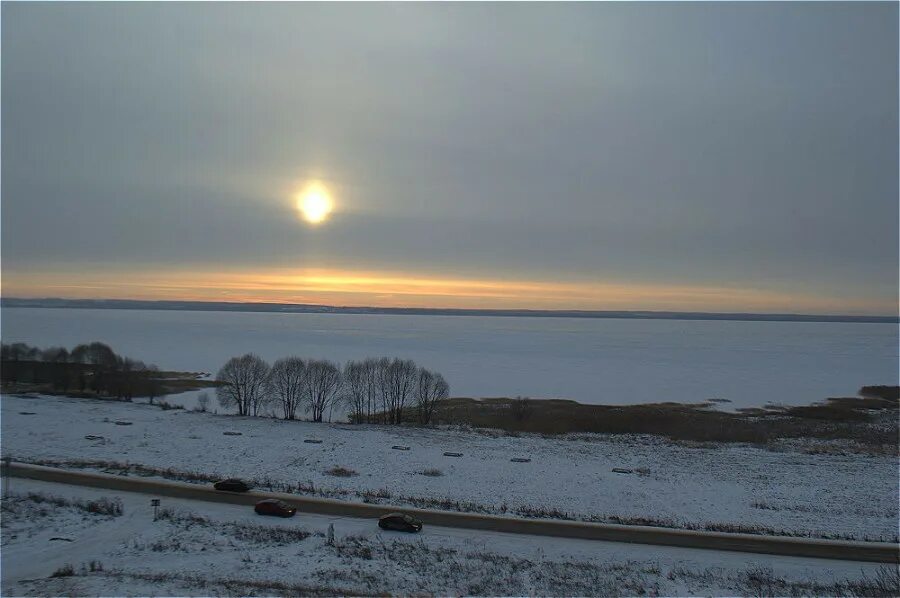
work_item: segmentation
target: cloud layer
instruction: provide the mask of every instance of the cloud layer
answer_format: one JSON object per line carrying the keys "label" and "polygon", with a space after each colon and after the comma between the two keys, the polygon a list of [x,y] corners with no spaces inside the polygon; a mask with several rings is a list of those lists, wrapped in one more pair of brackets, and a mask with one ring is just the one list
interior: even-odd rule
{"label": "cloud layer", "polygon": [[[772,3],[656,4],[23,4],[4,5],[2,40],[2,242],[5,290],[51,294],[53,275],[78,271],[112,284],[190,266],[199,278],[224,270],[251,273],[283,268],[402,274],[405,278],[535,282],[545,286],[583,284],[570,298],[598,309],[611,308],[616,296],[589,288],[649,288],[740,289],[703,309],[771,311],[755,297],[786,296],[797,311],[818,311],[821,302],[847,310],[895,311],[897,282],[897,6],[892,4],[776,4]],[[296,218],[291,194],[311,178],[326,182],[338,206],[329,222],[313,229]]]}

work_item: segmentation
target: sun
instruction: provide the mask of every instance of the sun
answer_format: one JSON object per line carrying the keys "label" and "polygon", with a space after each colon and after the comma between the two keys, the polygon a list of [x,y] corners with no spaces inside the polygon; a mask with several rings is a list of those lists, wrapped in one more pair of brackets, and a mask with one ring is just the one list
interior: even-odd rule
{"label": "sun", "polygon": [[333,203],[329,194],[326,188],[319,184],[310,184],[303,191],[298,194],[297,201],[297,209],[304,220],[311,224],[319,224],[325,221],[333,210]]}

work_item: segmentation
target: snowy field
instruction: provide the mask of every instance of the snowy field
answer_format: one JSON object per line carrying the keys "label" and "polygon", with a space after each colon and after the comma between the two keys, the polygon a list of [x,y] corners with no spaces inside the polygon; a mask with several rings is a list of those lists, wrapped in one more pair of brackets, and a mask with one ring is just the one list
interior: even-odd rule
{"label": "snowy field", "polygon": [[895,324],[700,321],[376,315],[4,308],[1,313],[4,343],[20,341],[39,346],[62,345],[69,347],[96,340],[108,343],[118,352],[167,369],[215,372],[232,356],[254,351],[270,362],[290,354],[343,361],[371,356],[395,356],[411,359],[446,376],[455,397],[530,396],[537,398],[569,398],[585,403],[618,404],[669,401],[694,403],[713,398],[729,399],[731,408],[761,406],[767,403],[807,404],[833,396],[853,396],[861,385],[897,385],[898,332]]}
{"label": "snowy field", "polygon": [[[897,534],[898,494],[896,456],[808,454],[799,448],[779,452],[741,445],[701,447],[685,446],[650,437],[585,435],[563,438],[493,436],[482,432],[293,422],[158,409],[150,405],[70,398],[5,396],[2,400],[2,452],[19,460],[109,467],[95,462],[125,462],[161,469],[264,480],[298,491],[348,500],[479,511],[520,516],[560,516],[601,521],[648,521],[659,525],[772,533],[893,540]],[[337,466],[352,470],[347,478],[328,472]],[[530,463],[513,463],[511,458],[531,458]],[[614,473],[613,468],[631,469],[632,473]],[[443,452],[460,452],[462,457],[444,456]],[[408,451],[391,449],[394,445],[410,447]]]}
{"label": "snowy field", "polygon": [[[2,595],[336,595],[716,595],[850,595],[885,578],[885,568],[872,564],[562,539],[429,527],[416,535],[380,531],[374,521],[302,514],[286,520],[258,517],[248,507],[162,498],[163,517],[154,522],[149,500],[152,496],[13,479],[2,509]],[[75,505],[55,505],[46,501],[52,496],[85,503],[102,498],[122,504],[122,515],[95,514]],[[328,543],[328,526],[334,529],[334,543]]]}

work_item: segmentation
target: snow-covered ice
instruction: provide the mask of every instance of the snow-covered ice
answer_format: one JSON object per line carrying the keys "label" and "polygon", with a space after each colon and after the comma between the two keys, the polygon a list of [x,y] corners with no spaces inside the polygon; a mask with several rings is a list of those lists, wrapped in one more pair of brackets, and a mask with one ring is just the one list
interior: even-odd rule
{"label": "snow-covered ice", "polygon": [[666,401],[698,402],[717,397],[732,401],[722,408],[762,406],[767,403],[806,404],[833,396],[853,396],[862,385],[897,384],[898,328],[893,324],[651,320],[324,314],[298,314],[178,311],[4,308],[2,312],[3,342],[21,341],[41,346],[63,345],[68,347],[95,340],[109,343],[117,352],[169,369],[214,372],[230,357],[252,351],[270,361],[289,355],[344,361],[372,356],[400,356],[442,373],[452,386],[454,396],[521,396],[570,398],[585,403],[624,404]]}

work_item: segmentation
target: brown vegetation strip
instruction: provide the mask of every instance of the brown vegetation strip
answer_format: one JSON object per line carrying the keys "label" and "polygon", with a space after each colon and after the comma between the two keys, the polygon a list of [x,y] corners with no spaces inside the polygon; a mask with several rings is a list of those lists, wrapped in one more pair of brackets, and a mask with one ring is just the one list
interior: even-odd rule
{"label": "brown vegetation strip", "polygon": [[482,428],[502,430],[512,434],[527,433],[554,435],[573,433],[634,434],[656,435],[682,441],[745,443],[765,444],[781,439],[799,438],[829,440],[849,440],[878,453],[897,452],[898,442],[897,414],[900,403],[895,396],[897,387],[863,387],[859,392],[881,396],[833,398],[813,405],[789,407],[774,406],[735,413],[717,411],[708,403],[695,404],[665,403],[616,406],[584,404],[568,400],[534,400],[526,398],[491,398],[487,399],[455,398],[441,401],[437,408],[436,423],[461,424]]}

